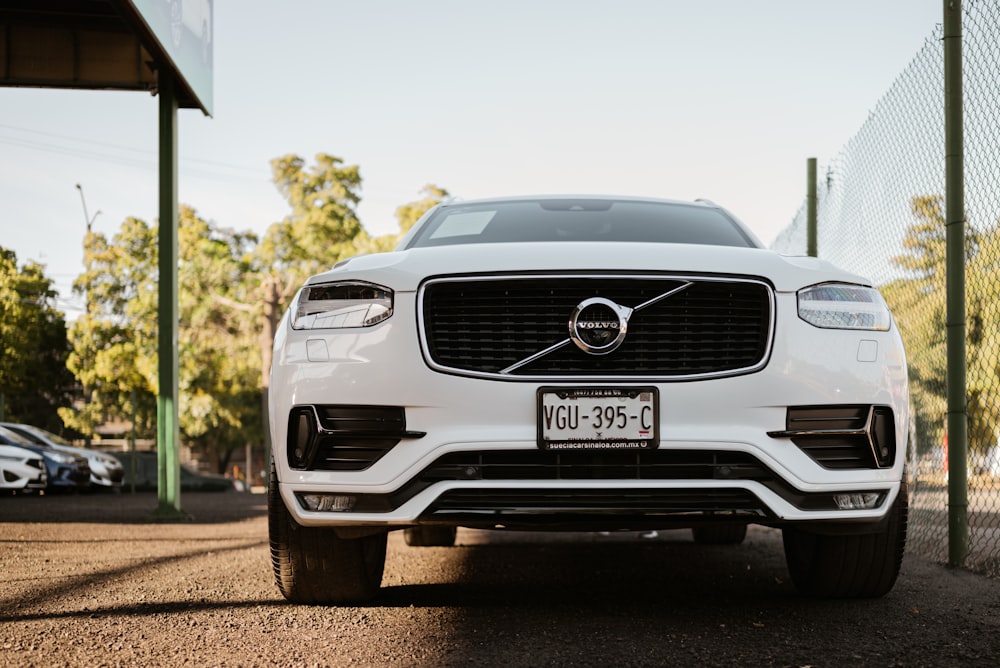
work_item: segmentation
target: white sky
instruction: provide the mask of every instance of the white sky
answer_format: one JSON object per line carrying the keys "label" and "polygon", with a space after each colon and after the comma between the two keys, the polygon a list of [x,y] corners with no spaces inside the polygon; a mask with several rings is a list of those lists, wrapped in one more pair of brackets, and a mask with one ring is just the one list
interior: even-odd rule
{"label": "white sky", "polygon": [[[396,231],[394,208],[415,199],[424,183],[435,183],[459,197],[545,193],[600,193],[712,199],[745,220],[767,244],[791,221],[805,195],[807,157],[830,161],[855,134],[877,102],[942,21],[942,0],[741,0],[499,1],[218,0],[214,2],[215,118],[190,110],[179,111],[180,200],[220,226],[261,232],[289,212],[270,180],[270,159],[293,152],[312,164],[315,153],[330,153],[360,167],[364,182],[359,217],[373,235]],[[157,99],[145,93],[0,89],[0,245],[46,265],[71,319],[81,299],[70,294],[71,283],[81,271],[85,219],[77,183],[82,185],[95,230],[112,235],[128,215],[151,221],[157,216]]]}

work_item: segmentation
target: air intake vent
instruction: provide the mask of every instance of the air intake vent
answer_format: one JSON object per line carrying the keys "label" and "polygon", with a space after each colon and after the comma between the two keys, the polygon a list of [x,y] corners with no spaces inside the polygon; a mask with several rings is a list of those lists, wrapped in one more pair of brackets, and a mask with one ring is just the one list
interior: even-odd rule
{"label": "air intake vent", "polygon": [[891,408],[884,406],[853,405],[788,407],[785,431],[769,432],[769,436],[776,438],[790,438],[792,442],[823,467],[829,469],[866,469],[887,468],[893,465],[896,452],[894,418]]}
{"label": "air intake vent", "polygon": [[350,405],[295,406],[290,412],[287,442],[289,466],[299,470],[357,471],[367,469],[404,438],[420,438],[424,433],[407,431],[403,407]]}

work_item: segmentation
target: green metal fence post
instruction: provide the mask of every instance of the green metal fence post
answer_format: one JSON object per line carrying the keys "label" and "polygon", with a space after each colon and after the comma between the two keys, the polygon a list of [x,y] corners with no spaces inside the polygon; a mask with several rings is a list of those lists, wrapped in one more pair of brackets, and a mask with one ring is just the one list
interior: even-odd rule
{"label": "green metal fence post", "polygon": [[137,404],[137,391],[133,388],[131,392],[131,403],[132,407],[131,414],[131,426],[129,443],[130,461],[130,491],[133,495],[137,489],[135,489],[137,473],[136,436]]}
{"label": "green metal fence post", "polygon": [[816,158],[808,158],[807,163],[807,255],[811,257],[818,257],[817,241],[818,223],[817,198],[817,162]]}
{"label": "green metal fence post", "polygon": [[944,0],[944,33],[946,180],[946,232],[947,298],[946,315],[948,434],[949,565],[953,567],[963,566],[968,552],[967,390],[966,377],[965,228],[962,39],[962,0]]}
{"label": "green metal fence post", "polygon": [[180,501],[180,474],[178,408],[178,218],[177,191],[177,116],[178,104],[174,81],[166,67],[158,70],[159,120],[159,201],[158,268],[158,397],[157,401],[158,503],[155,515],[162,519],[172,519],[184,517]]}

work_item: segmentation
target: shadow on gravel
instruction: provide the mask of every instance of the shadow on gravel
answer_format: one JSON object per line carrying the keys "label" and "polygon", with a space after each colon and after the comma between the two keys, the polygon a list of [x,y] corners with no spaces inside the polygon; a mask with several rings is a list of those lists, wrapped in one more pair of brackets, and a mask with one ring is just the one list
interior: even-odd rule
{"label": "shadow on gravel", "polygon": [[[159,502],[155,493],[144,492],[134,493],[93,492],[79,494],[19,495],[0,498],[0,522],[65,523],[137,524],[166,523],[153,516]],[[266,495],[234,492],[183,492],[180,499],[182,510],[190,516],[186,519],[171,521],[179,523],[208,524],[230,522],[266,515]]]}
{"label": "shadow on gravel", "polygon": [[276,600],[260,600],[218,601],[206,600],[201,602],[181,601],[139,603],[82,610],[59,612],[42,612],[11,615],[0,615],[0,623],[45,620],[63,620],[82,619],[99,620],[103,618],[132,617],[145,617],[174,614],[185,615],[205,611],[229,611],[241,609],[263,609],[271,607],[282,608],[287,606],[287,602]]}
{"label": "shadow on gravel", "polygon": [[[91,572],[78,576],[63,576],[56,578],[57,584],[31,587],[28,591],[0,598],[0,623],[33,619],[55,619],[67,617],[128,614],[126,610],[135,610],[139,614],[155,614],[158,608],[164,606],[175,606],[179,609],[190,610],[198,607],[198,602],[135,603],[127,605],[68,612],[29,612],[33,609],[43,609],[46,605],[88,588],[106,588],[109,583],[136,580],[141,573],[160,569],[172,563],[188,561],[206,555],[205,550],[191,550],[168,556],[157,556],[130,562],[127,566]],[[268,540],[240,541],[227,546],[218,546],[218,537],[210,553],[215,554],[265,548]],[[203,604],[213,607],[229,607],[230,602],[208,602]],[[18,584],[19,579],[7,579],[8,586]],[[37,583],[39,578],[33,577],[20,582]],[[15,612],[18,608],[27,612]]]}
{"label": "shadow on gravel", "polygon": [[795,599],[799,598],[791,584],[780,548],[749,545],[730,547],[706,546],[680,542],[605,543],[576,543],[505,545],[478,545],[450,549],[462,551],[457,576],[448,583],[387,585],[375,605],[403,607],[519,608],[537,606],[539,602],[598,610],[619,605],[626,599],[629,606],[662,606],[665,599],[684,603],[684,607]]}
{"label": "shadow on gravel", "polygon": [[[793,587],[784,562],[780,532],[754,528],[745,544],[737,546],[705,546],[681,539],[604,543],[546,543],[543,536],[533,543],[499,544],[430,549],[428,560],[447,560],[453,569],[446,583],[389,584],[375,605],[435,615],[452,648],[440,665],[665,666],[759,665],[764,666],[995,666],[997,639],[989,631],[997,613],[987,610],[986,595],[979,600],[959,588],[946,594],[928,586],[927,577],[954,580],[944,569],[907,557],[898,586],[884,598],[863,600],[820,600],[803,597]],[[976,577],[960,575],[961,586],[982,585]]]}

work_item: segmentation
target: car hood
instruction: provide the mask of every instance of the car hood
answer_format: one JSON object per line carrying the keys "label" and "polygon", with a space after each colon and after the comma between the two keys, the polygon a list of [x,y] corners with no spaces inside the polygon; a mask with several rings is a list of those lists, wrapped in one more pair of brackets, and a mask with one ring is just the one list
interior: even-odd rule
{"label": "car hood", "polygon": [[422,248],[354,257],[340,262],[331,270],[312,277],[307,284],[354,279],[379,283],[398,291],[415,291],[426,277],[445,275],[534,271],[599,271],[660,272],[751,276],[768,280],[778,292],[792,292],[809,285],[834,281],[871,285],[869,279],[838,269],[825,261],[807,257],[786,257],[769,250],[685,244],[615,243],[604,244],[567,242],[563,244],[539,243],[476,244]]}

